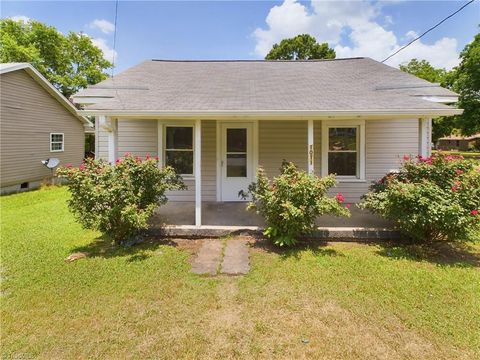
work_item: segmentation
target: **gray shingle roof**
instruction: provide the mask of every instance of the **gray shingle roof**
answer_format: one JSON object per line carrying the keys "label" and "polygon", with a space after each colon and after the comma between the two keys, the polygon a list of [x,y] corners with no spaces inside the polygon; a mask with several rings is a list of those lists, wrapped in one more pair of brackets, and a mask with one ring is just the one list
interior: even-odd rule
{"label": "gray shingle roof", "polygon": [[87,88],[74,96],[77,101],[90,97],[103,98],[100,102],[86,107],[86,109],[109,110],[180,111],[294,111],[359,110],[447,109],[447,106],[422,99],[421,95],[456,96],[453,92],[368,58],[345,59],[314,61],[180,61],[154,60],[146,61],[96,85]]}

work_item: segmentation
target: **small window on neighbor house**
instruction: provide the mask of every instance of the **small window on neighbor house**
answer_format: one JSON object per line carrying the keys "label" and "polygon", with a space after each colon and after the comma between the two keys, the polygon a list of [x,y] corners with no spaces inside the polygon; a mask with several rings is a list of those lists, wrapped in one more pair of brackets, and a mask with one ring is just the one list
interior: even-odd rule
{"label": "small window on neighbor house", "polygon": [[328,173],[334,173],[340,176],[358,177],[359,170],[358,153],[358,147],[359,143],[358,138],[358,127],[328,127]]}
{"label": "small window on neighbor house", "polygon": [[51,133],[50,136],[50,151],[53,152],[59,152],[64,151],[64,134],[62,133]]}
{"label": "small window on neighbor house", "polygon": [[165,133],[165,165],[173,167],[178,174],[187,175],[193,175],[193,127],[191,126],[182,127],[178,126],[167,126]]}

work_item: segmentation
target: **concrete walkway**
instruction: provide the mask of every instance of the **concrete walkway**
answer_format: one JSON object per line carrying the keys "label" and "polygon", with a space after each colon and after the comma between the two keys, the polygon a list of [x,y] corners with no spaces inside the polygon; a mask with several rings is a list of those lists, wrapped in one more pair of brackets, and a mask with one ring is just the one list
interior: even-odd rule
{"label": "concrete walkway", "polygon": [[192,272],[197,274],[213,276],[219,274],[218,273],[230,275],[240,275],[247,274],[250,269],[249,256],[248,241],[241,239],[231,239],[224,243],[220,240],[210,240],[204,242],[192,264]]}

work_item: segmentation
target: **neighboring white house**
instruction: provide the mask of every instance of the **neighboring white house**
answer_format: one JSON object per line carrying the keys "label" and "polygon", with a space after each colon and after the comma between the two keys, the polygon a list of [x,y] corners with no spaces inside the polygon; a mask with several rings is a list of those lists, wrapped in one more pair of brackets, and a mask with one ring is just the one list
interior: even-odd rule
{"label": "neighboring white house", "polygon": [[85,128],[91,126],[88,120],[76,113],[76,108],[33,67],[27,63],[9,63],[0,65],[0,133],[1,138],[0,151],[0,189],[1,193],[13,192],[38,187],[43,180],[51,177],[51,171],[40,162],[49,158],[58,158],[61,164],[71,163],[78,166],[84,157],[85,138],[84,134]]}
{"label": "neighboring white house", "polygon": [[169,193],[170,201],[195,202],[195,225],[202,224],[201,203],[241,201],[237,193],[254,180],[257,167],[261,164],[270,176],[276,175],[283,159],[292,161],[302,168],[318,175],[336,173],[339,183],[335,191],[343,192],[348,202],[357,202],[372,182],[398,166],[404,154],[429,156],[431,140],[431,117],[459,114],[463,111],[444,105],[456,101],[457,94],[368,58],[311,61],[146,61],[75,95],[74,101],[86,107],[79,114],[96,116],[96,156],[113,162],[127,151],[144,157],[147,153],[159,157],[162,164],[174,166],[183,175],[189,190]]}

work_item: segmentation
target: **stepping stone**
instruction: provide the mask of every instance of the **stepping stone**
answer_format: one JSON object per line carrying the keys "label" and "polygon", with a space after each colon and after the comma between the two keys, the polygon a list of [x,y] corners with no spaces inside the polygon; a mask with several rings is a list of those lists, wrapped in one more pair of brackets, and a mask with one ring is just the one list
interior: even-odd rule
{"label": "stepping stone", "polygon": [[224,255],[221,267],[221,273],[226,274],[233,275],[246,274],[250,271],[249,256],[249,249],[247,240],[238,240],[232,239],[227,242],[224,252]]}
{"label": "stepping stone", "polygon": [[221,241],[211,240],[213,241],[205,241],[199,250],[197,256],[193,261],[191,270],[193,273],[200,274],[216,275],[218,270],[219,265],[222,258],[222,251],[223,245]]}

